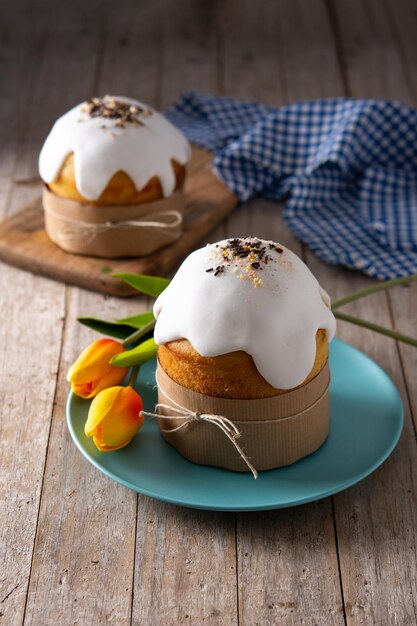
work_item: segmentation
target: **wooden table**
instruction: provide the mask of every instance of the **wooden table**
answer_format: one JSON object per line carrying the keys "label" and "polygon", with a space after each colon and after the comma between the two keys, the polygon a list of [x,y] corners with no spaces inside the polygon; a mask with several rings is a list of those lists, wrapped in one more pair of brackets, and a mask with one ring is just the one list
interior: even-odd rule
{"label": "wooden table", "polygon": [[[64,408],[69,386],[64,377],[69,365],[94,335],[77,324],[76,316],[95,313],[108,318],[129,315],[150,305],[144,298],[120,300],[91,293],[2,265],[0,276],[0,390],[1,404],[0,443],[0,623],[44,626],[101,624],[258,626],[273,625],[412,625],[416,623],[417,448],[416,444],[417,350],[340,322],[337,335],[364,350],[388,372],[400,390],[406,410],[405,431],[392,457],[373,475],[348,491],[315,503],[286,510],[239,515],[181,509],[136,494],[107,479],[86,462],[72,443],[65,423]],[[10,214],[38,193],[37,154],[53,119],[89,95],[109,92],[136,96],[162,109],[186,90],[193,89],[262,101],[274,105],[318,97],[351,96],[391,98],[417,105],[417,14],[412,0],[302,0],[133,2],[77,1],[44,5],[28,1],[2,8],[0,127],[0,218]],[[209,239],[251,234],[276,239],[301,254],[333,298],[372,283],[358,273],[324,265],[286,230],[278,206],[260,199],[238,209]],[[346,307],[346,311],[417,336],[417,285],[383,292]]]}

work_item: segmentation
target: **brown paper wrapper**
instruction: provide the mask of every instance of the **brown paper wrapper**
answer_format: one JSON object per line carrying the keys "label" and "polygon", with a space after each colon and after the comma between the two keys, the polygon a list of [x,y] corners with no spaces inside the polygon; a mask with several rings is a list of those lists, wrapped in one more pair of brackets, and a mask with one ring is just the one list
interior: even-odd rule
{"label": "brown paper wrapper", "polygon": [[[238,440],[239,445],[257,470],[265,470],[288,465],[315,451],[323,444],[329,433],[329,391],[330,373],[327,361],[320,373],[306,385],[281,395],[268,398],[248,400],[225,399],[201,394],[184,387],[172,380],[158,362],[157,373],[159,385],[157,402],[171,406],[179,405],[191,411],[224,416],[234,422],[241,434]],[[163,437],[186,458],[195,463],[220,467],[236,471],[249,471],[248,467],[231,442],[217,426],[204,421],[182,420],[172,420],[165,418],[157,420]],[[184,422],[189,423],[176,432],[170,432]],[[169,409],[159,409],[165,415],[169,415]]]}
{"label": "brown paper wrapper", "polygon": [[173,242],[182,235],[182,213],[185,203],[183,191],[179,190],[167,198],[148,203],[132,205],[96,205],[84,203],[61,197],[51,192],[48,188],[44,186],[43,195],[43,203],[45,215],[45,229],[51,240],[64,250],[76,254],[108,258],[145,256]]}

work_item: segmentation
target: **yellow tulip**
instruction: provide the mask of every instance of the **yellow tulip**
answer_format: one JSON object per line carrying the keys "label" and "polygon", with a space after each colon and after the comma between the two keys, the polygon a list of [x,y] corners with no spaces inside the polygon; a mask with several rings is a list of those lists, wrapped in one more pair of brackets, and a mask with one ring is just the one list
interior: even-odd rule
{"label": "yellow tulip", "polygon": [[67,375],[67,380],[71,383],[73,392],[79,396],[88,399],[93,398],[98,392],[109,387],[120,384],[128,371],[128,368],[120,368],[109,364],[111,358],[126,350],[120,342],[110,339],[98,339],[86,348],[70,368]]}
{"label": "yellow tulip", "polygon": [[142,425],[143,421],[141,397],[130,387],[115,386],[99,392],[91,403],[85,428],[86,437],[92,437],[97,448],[103,452],[116,450],[129,444]]}

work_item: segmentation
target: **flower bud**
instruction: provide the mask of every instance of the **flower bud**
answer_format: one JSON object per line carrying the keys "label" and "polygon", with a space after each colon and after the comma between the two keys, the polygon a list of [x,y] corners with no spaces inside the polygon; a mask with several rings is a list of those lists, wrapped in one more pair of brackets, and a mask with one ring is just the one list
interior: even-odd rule
{"label": "flower bud", "polygon": [[67,380],[71,383],[73,392],[77,395],[87,399],[93,398],[100,391],[109,387],[120,384],[127,373],[128,368],[121,368],[109,364],[110,360],[116,355],[126,350],[121,343],[112,339],[98,339],[86,348],[70,368],[67,375]]}
{"label": "flower bud", "polygon": [[142,425],[144,417],[140,414],[142,407],[142,400],[138,393],[131,387],[114,386],[99,392],[91,403],[85,428],[85,433],[88,437],[92,437],[97,448],[103,452],[116,450],[129,444]]}

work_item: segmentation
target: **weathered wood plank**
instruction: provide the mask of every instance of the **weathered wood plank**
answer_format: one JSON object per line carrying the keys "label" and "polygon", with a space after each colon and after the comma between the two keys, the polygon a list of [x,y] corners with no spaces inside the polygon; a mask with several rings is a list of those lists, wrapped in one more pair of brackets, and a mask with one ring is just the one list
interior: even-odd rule
{"label": "weathered wood plank", "polygon": [[205,624],[209,626],[238,625],[237,610],[235,533],[234,514],[198,511],[162,504],[139,495],[138,509],[136,562],[135,569],[135,591],[133,601],[133,623],[160,626],[180,624]]}
{"label": "weathered wood plank", "polygon": [[284,102],[291,102],[321,98],[342,96],[342,85],[340,73],[337,63],[335,43],[325,2],[321,0],[313,0],[306,4],[301,0],[291,2],[280,1],[275,13],[274,26],[277,32],[276,41],[276,53],[281,64],[281,68]]}
{"label": "weathered wood plank", "polygon": [[344,624],[343,605],[338,587],[338,567],[334,541],[333,516],[329,499],[291,509],[238,516],[239,559],[238,564],[240,585],[241,623],[245,625],[306,624],[321,624],[325,626]]}
{"label": "weathered wood plank", "polygon": [[69,298],[62,357],[57,375],[58,387],[54,405],[51,430],[30,584],[26,609],[25,624],[38,625],[52,625],[61,623],[82,625],[115,623],[122,625],[130,624],[135,532],[136,500],[135,494],[103,476],[83,458],[70,437],[65,420],[65,405],[69,387],[64,374],[83,348],[97,336],[76,322],[76,316],[95,313],[109,319],[131,314],[141,309],[140,303],[132,301],[122,302],[74,288]]}
{"label": "weathered wood plank", "polygon": [[[356,486],[334,497],[334,505],[347,624],[376,624],[381,625],[413,623],[414,610],[411,592],[415,593],[415,557],[417,510],[415,503],[417,476],[416,470],[417,464],[415,440],[408,408],[407,396],[395,343],[389,339],[345,323],[338,323],[338,336],[362,350],[382,366],[398,387],[406,407],[406,419],[404,432],[398,447],[389,460],[371,476]],[[312,270],[334,298],[371,284],[371,280],[349,271],[325,266],[311,257],[310,262]],[[385,294],[379,294],[350,305],[343,310],[372,321],[390,327],[391,321]]]}
{"label": "weathered wood plank", "polygon": [[21,622],[24,610],[27,585],[29,577],[47,443],[60,353],[62,326],[65,313],[64,291],[49,280],[38,281],[31,275],[2,265],[0,275],[0,316],[3,321],[0,325],[1,356],[0,361],[0,392],[1,404],[0,439],[0,612],[5,624],[16,624]]}
{"label": "weathered wood plank", "polygon": [[[392,98],[410,104],[411,100],[406,81],[405,69],[403,63],[392,34],[390,19],[381,3],[370,0],[335,0],[331,3],[339,39],[341,58],[346,74],[349,91],[348,95],[375,98]],[[389,3],[395,5],[394,0]]]}
{"label": "weathered wood plank", "polygon": [[283,102],[283,81],[281,60],[277,52],[277,27],[276,22],[282,7],[274,7],[271,3],[263,2],[254,3],[247,0],[241,2],[237,0],[230,0],[223,3],[223,14],[219,22],[219,44],[222,57],[219,63],[221,70],[221,83],[222,95],[251,100],[259,100],[271,105],[276,105]]}
{"label": "weathered wood plank", "polygon": [[33,88],[32,98],[27,113],[27,122],[19,153],[19,158],[16,169],[16,179],[22,181],[30,181],[38,179],[38,155],[42,145],[54,121],[67,110],[88,96],[91,92],[96,70],[96,60],[99,49],[98,29],[99,25],[96,15],[102,0],[94,0],[89,3],[66,4],[55,14],[51,12],[49,21],[45,18],[48,36],[44,46],[44,62],[40,64],[38,78]]}
{"label": "weathered wood plank", "polygon": [[[29,274],[1,265],[0,270],[0,313],[2,321],[0,328],[0,339],[2,347],[0,362],[0,391],[1,405],[0,436],[0,569],[0,619],[8,624],[20,623],[23,616],[30,570],[44,466],[61,344],[62,325],[65,314],[64,291],[56,289],[52,281],[38,281]],[[1,129],[0,186],[0,216],[4,215],[11,203],[14,177],[21,139],[25,128],[26,108],[31,101],[32,88],[37,78],[37,65],[42,59],[41,39],[45,36],[39,15],[29,23],[23,22],[16,29],[13,17],[5,11],[3,15],[3,36],[1,62],[1,72],[4,88],[0,102]]]}
{"label": "weathered wood plank", "polygon": [[[406,624],[415,622],[416,566],[416,505],[415,498],[417,477],[415,437],[410,415],[400,360],[396,345],[391,341],[345,324],[339,324],[339,334],[348,341],[362,348],[386,369],[398,386],[406,406],[406,425],[400,444],[388,462],[372,476],[356,487],[334,498],[341,568],[348,624]],[[340,44],[350,95],[365,97],[389,97],[409,103],[411,99],[405,80],[404,69],[393,37],[389,18],[378,2],[338,2],[334,2],[334,14],[339,24]],[[350,307],[355,314],[387,326],[392,324],[390,306],[394,301],[401,310],[411,302],[407,300],[413,293],[413,287],[408,290],[399,288],[392,297],[382,294],[365,299]],[[322,266],[318,269],[313,262],[313,268],[335,295],[370,284],[370,280],[347,271]],[[415,316],[408,307],[406,330],[415,332]],[[407,385],[414,384],[414,370],[406,371]],[[394,316],[394,323],[406,323],[406,319]]]}
{"label": "weathered wood plank", "polygon": [[10,199],[15,173],[18,148],[23,135],[27,116],[25,110],[31,99],[33,84],[37,77],[39,63],[42,58],[42,30],[39,24],[39,19],[29,26],[24,22],[19,29],[13,27],[11,18],[3,17],[4,23],[3,28],[8,31],[8,36],[2,36],[2,49],[0,57],[0,74],[2,78],[2,97],[0,101],[0,118],[8,122],[0,125],[0,144],[2,148],[0,154],[0,219],[5,215]]}
{"label": "weathered wood plank", "polygon": [[417,101],[417,79],[415,69],[417,62],[417,48],[415,44],[415,40],[417,29],[417,16],[415,2],[412,0],[391,0],[385,3],[385,11],[395,46],[397,54],[399,54],[402,71],[400,77],[405,77],[405,86],[410,92],[410,96],[406,96],[405,102],[415,106]]}
{"label": "weathered wood plank", "polygon": [[[393,288],[390,292],[389,297],[393,320],[393,325],[397,330],[413,337],[417,337],[417,289],[411,283],[409,286]],[[414,420],[415,430],[417,427],[417,382],[416,378],[417,364],[417,349],[402,343],[399,347],[401,361],[404,373],[408,396]]]}
{"label": "weathered wood plank", "polygon": [[[119,624],[130,624],[135,532],[136,496],[103,477],[83,460],[70,438],[66,425],[64,407],[68,389],[64,376],[69,365],[94,335],[76,323],[75,316],[99,311],[103,317],[118,317],[140,309],[141,303],[124,304],[122,308],[119,302],[78,290],[67,289],[67,317],[63,347],[63,354],[58,373],[58,389],[53,415],[37,534],[25,618],[27,624],[61,624],[64,615],[66,623],[89,624],[104,624],[111,620]],[[100,50],[98,21],[92,31],[87,27],[58,33],[54,49],[55,57],[49,68],[46,63],[38,90],[40,103],[50,73],[64,65],[69,56],[71,71],[77,79],[68,81],[62,74],[61,93],[41,117],[44,133],[36,129],[28,135],[27,162],[22,169],[26,173],[36,161],[38,146],[56,116],[72,104],[90,95],[97,81],[97,55]],[[55,289],[65,291],[62,285],[55,284]],[[59,93],[59,79],[55,78],[56,89]]]}
{"label": "weathered wood plank", "polygon": [[201,0],[182,0],[175,4],[167,3],[165,13],[160,15],[161,27],[161,64],[162,78],[158,95],[158,106],[162,109],[169,107],[182,93],[192,90],[214,93],[218,92],[218,67],[216,29],[216,23],[219,17],[219,7],[217,3],[208,3]]}
{"label": "weathered wood plank", "polygon": [[103,18],[105,29],[105,41],[102,39],[102,60],[98,67],[96,83],[93,88],[99,96],[108,93],[136,98],[152,106],[156,106],[160,81],[160,58],[159,45],[161,28],[158,14],[165,9],[166,1],[157,0],[151,3],[139,3],[130,2],[122,9],[118,3],[109,3]]}
{"label": "weathered wood plank", "polygon": [[[297,625],[304,622],[319,624],[343,624],[343,605],[339,581],[338,563],[334,532],[331,500],[327,499],[318,503],[287,510],[250,515],[242,514],[237,516],[239,595],[240,620],[242,624],[270,624],[285,623]],[[255,200],[228,221],[228,236],[255,235],[282,242],[300,255],[301,247],[285,226],[276,204]]]}
{"label": "weathered wood plank", "polygon": [[[63,458],[62,453],[67,435],[62,409],[62,388],[56,400],[48,467],[56,465],[56,471],[46,472],[38,529],[26,615],[26,623],[53,624],[61,622],[64,616],[87,616],[84,623],[91,623],[92,593],[100,605],[102,583],[114,570],[118,583],[95,613],[121,614],[117,601],[118,584],[125,586],[125,581],[112,560],[115,553],[121,553],[119,543],[127,546],[122,528],[108,522],[120,520],[118,508],[123,499],[113,497],[113,508],[96,519],[100,490],[94,496],[90,514],[82,517],[86,527],[80,533],[74,522],[77,518],[73,513],[78,510],[85,511],[85,503],[91,496],[91,489],[83,493],[88,496],[80,500],[74,498],[84,475],[73,445]],[[20,623],[25,603],[24,591],[30,568],[44,464],[61,344],[62,322],[65,316],[65,286],[26,274],[23,281],[18,271],[8,268],[3,271],[3,279],[11,285],[17,280],[19,292],[14,287],[13,296],[20,305],[27,301],[22,288],[27,287],[31,307],[25,307],[17,328],[31,330],[27,342],[27,354],[20,352],[19,364],[27,363],[27,368],[23,372],[26,377],[29,371],[37,372],[29,387],[31,396],[24,395],[21,401],[29,401],[28,436],[37,435],[28,451],[28,444],[9,448],[15,453],[16,479],[32,483],[31,494],[27,499],[31,506],[20,512],[26,514],[25,520],[9,520],[9,530],[14,529],[15,537],[8,537],[8,542],[14,552],[21,550],[20,560],[15,558],[14,565],[4,569],[13,580],[14,569],[18,567],[23,582],[20,587],[23,592],[10,595],[5,602],[10,608],[8,623]],[[55,117],[64,109],[85,95],[84,90],[94,74],[97,37],[75,25],[75,30],[57,28],[46,42],[45,61],[41,67],[33,94],[24,142],[20,147],[17,176],[26,180],[36,176],[37,154],[41,143]],[[29,185],[19,187],[12,196],[11,209],[17,208],[33,191]],[[97,535],[101,531],[106,550],[103,569],[94,563],[97,552]],[[73,462],[78,474],[75,478],[76,488],[70,488],[62,499],[62,485],[71,484],[71,466],[62,461],[70,462],[71,452],[75,458]],[[43,335],[48,335],[54,349],[49,348],[42,361],[47,368],[38,365],[40,345],[47,343]],[[66,551],[63,528],[77,544],[74,550]],[[64,63],[77,79],[76,85],[61,72]],[[123,588],[123,598],[127,598],[125,610],[130,621],[130,597]],[[23,500],[26,491],[20,485],[15,487],[15,493]],[[83,584],[68,591],[68,580],[77,581]],[[32,412],[39,421],[41,412],[45,415],[43,421],[34,425],[31,416]],[[39,402],[38,377],[45,379]],[[39,297],[46,297],[42,311],[36,304]],[[96,587],[90,582],[89,576],[92,568],[95,572]],[[80,541],[83,532],[92,535],[91,541]],[[52,369],[50,380],[51,389],[48,393],[48,372]],[[52,75],[54,79],[54,91],[49,90]],[[14,400],[15,411],[19,411],[19,403]],[[13,607],[14,596],[21,602]],[[75,343],[73,350],[77,351],[80,345]],[[13,411],[9,419],[17,419]],[[9,349],[4,356],[10,360]],[[19,317],[16,312],[9,320]],[[52,509],[58,516],[51,515]],[[26,466],[28,476],[23,470]]]}
{"label": "weathered wood plank", "polygon": [[[234,516],[230,514],[188,510],[163,504],[138,495],[137,539],[132,619],[134,624],[150,624],[157,626],[169,624],[206,624],[212,626],[234,625],[238,623],[237,608],[235,530]],[[212,90],[217,80],[215,57],[215,39],[213,35],[213,24],[209,16],[211,5],[187,1],[175,4],[162,18],[161,82],[159,96],[155,104],[162,108],[167,106],[184,91],[189,89]],[[220,225],[207,239],[214,240],[223,237],[224,227]]]}
{"label": "weathered wood plank", "polygon": [[[344,624],[343,605],[340,584],[331,499],[289,510],[237,516],[237,540],[240,623],[245,625],[262,624]],[[321,86],[308,74],[311,68],[306,61],[307,50],[311,59],[316,60],[324,55],[333,58],[332,37],[322,2],[306,3],[302,7],[292,3],[280,2],[273,5],[246,3],[244,12],[241,5],[229,5],[231,23],[224,23],[225,35],[224,47],[225,51],[224,80],[227,95],[264,101],[278,106],[295,98],[310,98],[320,95]],[[283,221],[280,207],[270,202],[256,200],[237,210],[227,221],[227,235],[232,236],[254,235],[280,241],[302,255],[302,247],[289,231]],[[326,67],[326,93],[334,95],[339,87],[331,77],[337,76],[333,61]],[[245,73],[245,67],[249,62],[249,71]],[[301,18],[303,28],[298,32]],[[230,29],[234,37],[227,36]]]}

